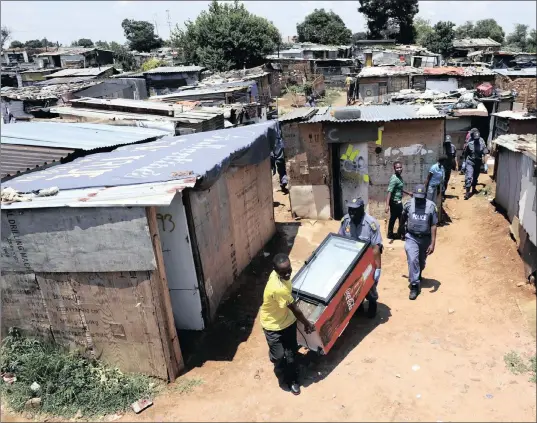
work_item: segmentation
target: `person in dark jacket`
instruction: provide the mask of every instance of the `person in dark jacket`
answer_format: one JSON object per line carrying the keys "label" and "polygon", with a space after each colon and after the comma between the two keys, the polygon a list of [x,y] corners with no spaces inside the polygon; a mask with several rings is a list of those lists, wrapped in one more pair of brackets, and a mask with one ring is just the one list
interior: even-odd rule
{"label": "person in dark jacket", "polygon": [[273,149],[270,154],[272,174],[274,175],[278,173],[281,191],[285,193],[289,192],[287,191],[288,178],[286,172],[286,168],[284,152],[284,145],[279,125],[278,123],[277,129],[278,135]]}
{"label": "person in dark jacket", "polygon": [[483,163],[484,156],[489,153],[488,149],[484,141],[480,136],[480,132],[476,130],[472,135],[471,139],[465,147],[463,153],[463,158],[465,161],[465,191],[464,199],[468,200],[472,194],[477,193],[476,186],[477,186],[479,174]]}

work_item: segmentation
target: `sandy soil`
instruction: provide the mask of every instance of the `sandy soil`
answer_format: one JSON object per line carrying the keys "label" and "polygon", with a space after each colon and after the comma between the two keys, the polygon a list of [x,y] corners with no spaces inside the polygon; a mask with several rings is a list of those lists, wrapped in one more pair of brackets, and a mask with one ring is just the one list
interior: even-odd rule
{"label": "sandy soil", "polygon": [[[270,258],[261,253],[240,278],[240,282],[220,309],[215,326],[200,337],[180,333],[180,341],[190,369],[177,383],[184,383],[188,379],[201,379],[203,384],[182,395],[172,385],[168,391],[154,399],[154,406],[139,415],[126,414],[121,421],[535,421],[536,409],[535,384],[529,383],[529,375],[513,375],[505,367],[503,356],[513,350],[524,356],[535,354],[535,340],[531,332],[535,330],[535,295],[530,287],[516,287],[524,278],[521,261],[509,236],[508,223],[490,204],[487,195],[478,195],[467,201],[462,200],[462,177],[455,175],[444,207],[452,222],[440,228],[436,250],[427,263],[423,291],[416,301],[408,301],[406,260],[402,241],[386,242],[379,292],[379,314],[373,321],[356,314],[327,357],[305,357],[301,369],[303,388],[302,395],[295,397],[279,388],[268,359],[267,346],[257,316],[263,288],[270,270]],[[279,232],[264,251],[272,253],[289,251],[296,270],[328,233],[338,229],[338,221],[294,221],[289,213],[288,198],[275,189],[275,213]],[[494,190],[489,177],[481,175],[487,190]],[[385,234],[385,222],[380,222]]]}

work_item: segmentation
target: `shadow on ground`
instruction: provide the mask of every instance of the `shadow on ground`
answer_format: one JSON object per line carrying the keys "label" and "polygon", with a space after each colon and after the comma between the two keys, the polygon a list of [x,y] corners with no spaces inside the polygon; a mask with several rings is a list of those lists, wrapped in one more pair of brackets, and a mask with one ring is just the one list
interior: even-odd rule
{"label": "shadow on ground", "polygon": [[[222,302],[216,313],[215,319],[209,328],[201,332],[193,331],[179,331],[179,337],[186,370],[201,366],[207,361],[229,361],[233,360],[239,345],[249,338],[258,312],[262,302],[265,285],[272,270],[272,258],[277,253],[284,253],[289,254],[293,246],[300,224],[296,222],[276,223],[276,233],[266,246],[252,261],[226,293]],[[270,253],[265,258],[265,253]]]}
{"label": "shadow on ground", "polygon": [[306,387],[314,383],[319,382],[328,376],[332,371],[336,369],[352,350],[360,344],[364,338],[374,331],[376,327],[387,322],[391,316],[391,311],[390,307],[383,303],[379,302],[376,317],[372,319],[366,317],[365,313],[357,311],[351,319],[348,325],[326,356],[321,356],[314,352],[309,351],[301,357],[300,376],[301,385]]}

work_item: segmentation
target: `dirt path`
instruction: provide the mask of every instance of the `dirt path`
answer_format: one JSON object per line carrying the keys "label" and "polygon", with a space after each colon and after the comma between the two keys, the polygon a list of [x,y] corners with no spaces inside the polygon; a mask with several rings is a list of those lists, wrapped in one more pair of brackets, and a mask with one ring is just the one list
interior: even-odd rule
{"label": "dirt path", "polygon": [[[536,323],[528,323],[516,303],[524,305],[535,316],[535,296],[529,288],[516,286],[523,278],[522,265],[514,244],[509,238],[507,221],[489,203],[486,196],[479,195],[468,201],[462,201],[462,179],[457,175],[453,180],[449,193],[460,197],[446,199],[445,208],[452,221],[450,225],[440,228],[436,252],[428,261],[424,276],[427,280],[419,298],[413,302],[408,300],[406,260],[402,242],[386,243],[380,287],[379,316],[374,320],[355,316],[328,356],[313,360],[302,372],[303,391],[301,396],[295,397],[279,388],[267,356],[267,347],[257,316],[260,298],[270,267],[270,258],[261,254],[241,278],[242,283],[223,306],[214,328],[202,337],[194,340],[181,336],[182,347],[189,356],[188,364],[193,368],[179,380],[182,384],[201,379],[203,384],[182,395],[172,386],[168,392],[156,398],[153,407],[136,416],[131,413],[124,416],[125,421],[535,421],[536,409],[535,384],[529,383],[527,374],[514,376],[505,367],[503,356],[513,350],[524,356],[535,354],[535,340],[528,329]],[[272,252],[289,250],[296,270],[325,236],[338,228],[338,222],[307,221],[295,222],[289,217],[287,197],[275,191],[275,213],[280,233],[266,250]],[[489,177],[482,177],[483,182],[490,183]]]}

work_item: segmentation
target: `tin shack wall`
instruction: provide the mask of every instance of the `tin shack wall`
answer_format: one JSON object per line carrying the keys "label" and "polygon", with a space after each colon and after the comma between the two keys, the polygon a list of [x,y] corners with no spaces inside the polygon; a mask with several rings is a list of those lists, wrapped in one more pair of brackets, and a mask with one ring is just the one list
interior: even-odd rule
{"label": "tin shack wall", "polygon": [[162,314],[166,306],[163,302],[155,258],[145,208],[113,208],[53,208],[14,210],[1,210],[1,252],[2,334],[10,327],[17,327],[30,336],[49,337],[63,346],[80,348],[125,371],[138,372],[168,380],[167,357],[170,353],[162,339],[178,339],[173,327],[173,333],[168,333],[163,325]]}
{"label": "tin shack wall", "polygon": [[200,287],[204,296],[205,312],[207,320],[213,320],[218,307],[226,291],[245,268],[275,233],[275,227],[273,207],[272,182],[269,157],[259,164],[228,168],[210,188],[202,191],[189,190],[187,212],[190,216],[190,231],[193,241],[198,268],[201,274]]}

